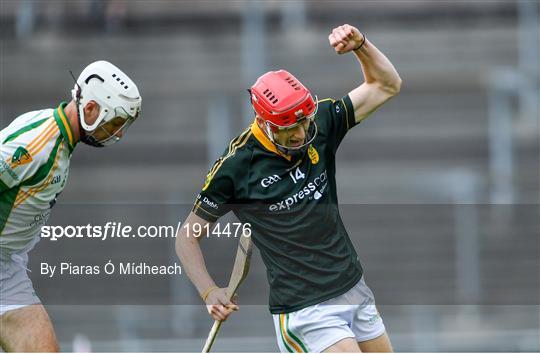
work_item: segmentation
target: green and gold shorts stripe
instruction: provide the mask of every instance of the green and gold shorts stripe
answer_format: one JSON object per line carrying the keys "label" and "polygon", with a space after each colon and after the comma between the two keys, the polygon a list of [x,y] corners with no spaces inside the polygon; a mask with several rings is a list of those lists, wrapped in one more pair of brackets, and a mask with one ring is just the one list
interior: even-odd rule
{"label": "green and gold shorts stripe", "polygon": [[290,330],[289,325],[289,314],[280,314],[279,316],[280,334],[281,338],[286,349],[290,352],[305,353],[309,352],[303,342]]}

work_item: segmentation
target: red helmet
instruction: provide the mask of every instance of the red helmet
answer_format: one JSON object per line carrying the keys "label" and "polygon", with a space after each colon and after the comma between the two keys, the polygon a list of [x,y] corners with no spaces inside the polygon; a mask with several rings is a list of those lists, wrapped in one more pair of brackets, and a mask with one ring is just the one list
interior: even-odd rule
{"label": "red helmet", "polygon": [[257,79],[257,80],[250,90],[252,104],[255,111],[260,117],[272,125],[277,128],[285,128],[296,125],[299,120],[313,115],[316,111],[317,105],[309,90],[303,85],[291,74],[285,70],[269,71]]}
{"label": "red helmet", "polygon": [[[309,90],[304,86],[291,74],[285,70],[269,71],[258,79],[249,91],[251,96],[252,105],[257,115],[261,117],[264,122],[264,130],[266,135],[274,144],[279,151],[288,155],[295,156],[300,156],[305,153],[307,147],[315,138],[317,134],[317,126],[314,120],[318,106],[317,100],[313,98]],[[306,120],[310,123],[306,132],[306,136],[305,141],[302,145],[294,147],[289,147],[279,144],[273,134],[280,130],[287,129],[293,129],[297,126],[304,123]]]}

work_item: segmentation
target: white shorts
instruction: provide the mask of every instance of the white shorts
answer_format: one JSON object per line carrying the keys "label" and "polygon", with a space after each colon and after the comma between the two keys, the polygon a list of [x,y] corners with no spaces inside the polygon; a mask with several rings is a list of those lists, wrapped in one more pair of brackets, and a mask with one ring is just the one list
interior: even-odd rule
{"label": "white shorts", "polygon": [[278,344],[281,352],[321,352],[344,338],[354,338],[358,343],[380,337],[385,331],[385,326],[376,308],[373,294],[362,278],[360,281],[346,293],[331,299],[291,313],[273,315],[274,322]]}
{"label": "white shorts", "polygon": [[9,258],[4,257],[0,258],[0,315],[3,315],[5,312],[34,304],[41,303],[35,292],[32,283],[27,273],[27,269],[28,257],[27,253],[12,254]]}

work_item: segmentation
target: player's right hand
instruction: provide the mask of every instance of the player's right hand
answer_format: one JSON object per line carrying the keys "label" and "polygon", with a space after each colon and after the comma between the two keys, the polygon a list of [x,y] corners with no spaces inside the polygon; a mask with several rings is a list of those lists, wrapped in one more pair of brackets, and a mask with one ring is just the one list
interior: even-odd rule
{"label": "player's right hand", "polygon": [[330,44],[334,49],[336,53],[340,54],[344,54],[349,52],[353,50],[363,43],[365,39],[363,34],[355,27],[347,24],[334,28],[328,37]]}
{"label": "player's right hand", "polygon": [[227,288],[218,288],[210,292],[206,299],[206,304],[208,312],[214,320],[224,321],[235,311],[239,310],[235,297],[233,297],[232,301],[229,300],[226,292]]}

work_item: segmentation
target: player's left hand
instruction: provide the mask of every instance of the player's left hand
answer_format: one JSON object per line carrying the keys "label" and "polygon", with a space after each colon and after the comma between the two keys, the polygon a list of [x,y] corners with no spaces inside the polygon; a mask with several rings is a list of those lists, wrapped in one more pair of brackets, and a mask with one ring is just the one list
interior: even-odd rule
{"label": "player's left hand", "polygon": [[237,303],[237,298],[236,293],[230,301],[226,292],[228,288],[216,288],[210,292],[205,300],[208,312],[213,319],[220,321],[224,321],[235,311],[239,310]]}
{"label": "player's left hand", "polygon": [[364,40],[364,37],[356,27],[346,24],[333,29],[331,33],[328,37],[330,44],[338,54],[344,54],[349,52],[361,45]]}

